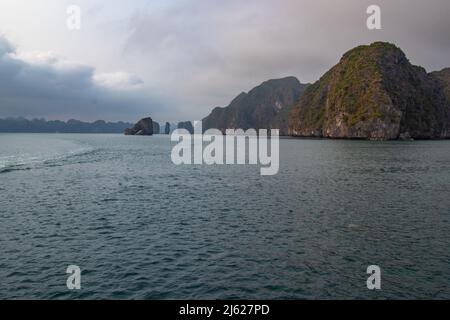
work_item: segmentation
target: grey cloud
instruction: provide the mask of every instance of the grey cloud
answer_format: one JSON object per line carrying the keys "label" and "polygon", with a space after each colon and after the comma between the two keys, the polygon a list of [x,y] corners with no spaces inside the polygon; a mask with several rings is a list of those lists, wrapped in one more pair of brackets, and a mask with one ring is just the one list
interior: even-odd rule
{"label": "grey cloud", "polygon": [[13,47],[7,39],[0,35],[0,56],[2,56],[5,54],[14,52],[14,48]]}
{"label": "grey cloud", "polygon": [[94,67],[68,63],[53,57],[40,62],[31,62],[17,54],[15,49],[4,37],[0,37],[0,117],[13,116],[40,117],[65,119],[74,118],[85,120],[91,120],[96,119],[133,121],[144,115],[150,114],[153,116],[164,111],[163,105],[157,99],[151,100],[146,92],[139,88],[143,81],[136,76],[123,73],[113,73],[96,75]]}
{"label": "grey cloud", "polygon": [[150,7],[146,11],[142,10],[130,19],[130,35],[125,46],[126,53],[136,57],[145,57],[148,62],[141,65],[172,95],[179,98],[180,114],[198,118],[206,114],[212,106],[225,104],[239,92],[247,90],[265,80],[294,74],[303,82],[313,82],[338,61],[343,53],[355,46],[381,40],[393,42],[402,47],[414,63],[422,65],[429,70],[439,69],[449,65],[449,20],[447,14],[450,10],[450,2],[446,0],[436,0],[429,2],[418,0],[380,0],[376,2],[382,9],[383,31],[371,31],[366,28],[366,8],[375,2],[370,0],[349,0],[345,1],[325,0],[257,0],[241,1],[233,0],[220,2],[206,0],[180,1],[163,9]]}

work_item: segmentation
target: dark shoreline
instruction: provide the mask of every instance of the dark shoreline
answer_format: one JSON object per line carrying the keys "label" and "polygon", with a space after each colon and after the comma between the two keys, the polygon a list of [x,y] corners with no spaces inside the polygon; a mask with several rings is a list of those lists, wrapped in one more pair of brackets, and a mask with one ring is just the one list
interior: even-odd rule
{"label": "dark shoreline", "polygon": [[[280,139],[285,140],[306,140],[341,141],[359,141],[382,142],[404,142],[427,141],[449,141],[450,138],[429,138],[405,139],[397,139],[383,140],[360,138],[337,138],[315,137],[309,137],[305,136],[301,137],[297,136],[279,136]],[[20,132],[0,131],[0,134],[60,134],[64,135],[69,134],[94,135],[115,135],[126,136],[122,133],[118,132]],[[170,136],[170,134],[155,134],[152,136]]]}

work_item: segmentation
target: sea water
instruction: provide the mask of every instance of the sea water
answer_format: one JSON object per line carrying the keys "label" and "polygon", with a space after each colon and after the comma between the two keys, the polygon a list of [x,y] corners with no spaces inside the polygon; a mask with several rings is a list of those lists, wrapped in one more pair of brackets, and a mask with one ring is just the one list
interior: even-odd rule
{"label": "sea water", "polygon": [[[173,145],[169,136],[135,137],[113,135],[0,134],[0,298],[78,299],[241,299],[394,298],[450,298],[450,141],[387,142],[280,139],[280,172],[274,176],[260,176],[258,166],[239,165],[221,166],[193,165],[174,166],[170,156]],[[81,290],[68,290],[66,268],[70,265],[79,266],[82,272]],[[367,270],[371,264],[381,267],[381,290],[367,290]]]}

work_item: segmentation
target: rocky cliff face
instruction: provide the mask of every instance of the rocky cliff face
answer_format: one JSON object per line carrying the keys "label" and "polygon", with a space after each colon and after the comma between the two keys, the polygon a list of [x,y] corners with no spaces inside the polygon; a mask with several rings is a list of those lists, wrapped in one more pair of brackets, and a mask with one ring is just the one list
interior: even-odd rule
{"label": "rocky cliff face", "polygon": [[442,86],[442,90],[443,89],[445,94],[446,94],[447,99],[449,99],[450,101],[450,68],[447,68],[440,71],[430,73],[436,79],[437,79]]}
{"label": "rocky cliff face", "polygon": [[295,136],[342,138],[355,138],[381,140],[404,138],[441,138],[450,137],[450,107],[440,84],[436,77],[426,73],[423,68],[412,65],[400,49],[390,43],[376,42],[371,45],[358,47],[346,53],[338,64],[325,74],[322,78],[307,89],[291,112],[289,124],[289,134]]}
{"label": "rocky cliff face", "polygon": [[150,117],[139,120],[132,128],[125,129],[124,135],[145,135],[149,136],[153,135],[153,123],[152,119]]}
{"label": "rocky cliff face", "polygon": [[307,85],[301,84],[295,77],[289,77],[281,79],[270,80],[253,89],[247,93],[241,93],[225,108],[218,107],[214,109],[210,115],[203,119],[203,130],[205,131],[212,128],[221,130],[223,133],[227,129],[242,129],[246,130],[250,128],[259,129],[280,129],[280,134],[285,136],[288,132],[288,118],[291,108],[298,100]]}

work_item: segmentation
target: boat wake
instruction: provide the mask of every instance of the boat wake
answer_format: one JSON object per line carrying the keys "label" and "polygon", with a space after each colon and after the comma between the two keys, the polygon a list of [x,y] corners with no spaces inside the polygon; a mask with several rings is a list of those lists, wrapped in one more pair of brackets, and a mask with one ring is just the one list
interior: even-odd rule
{"label": "boat wake", "polygon": [[18,171],[38,169],[49,167],[61,166],[72,163],[78,158],[83,156],[87,156],[99,150],[91,147],[81,147],[62,153],[54,153],[46,155],[22,155],[14,156],[0,157],[0,174],[9,173],[9,172]]}

